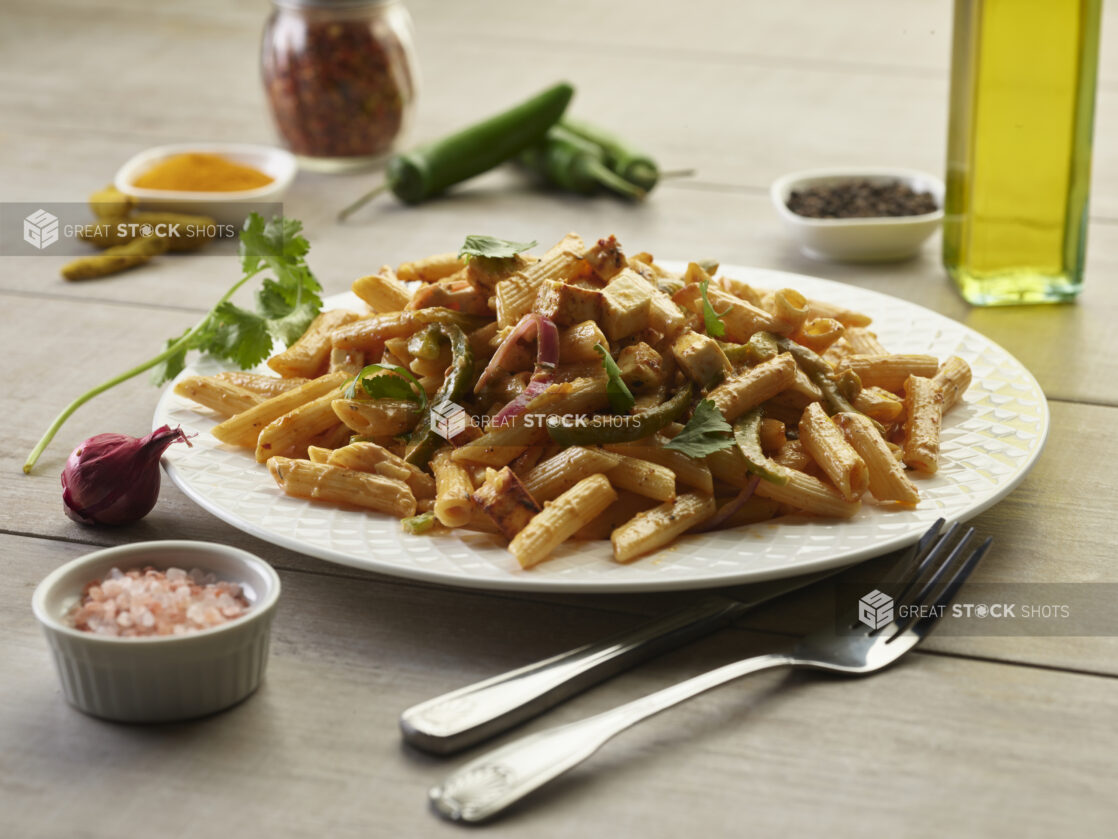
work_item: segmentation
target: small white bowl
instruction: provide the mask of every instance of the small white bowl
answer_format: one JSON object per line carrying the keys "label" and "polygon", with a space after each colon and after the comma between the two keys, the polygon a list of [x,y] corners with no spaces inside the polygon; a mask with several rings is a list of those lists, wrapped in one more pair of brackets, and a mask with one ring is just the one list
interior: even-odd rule
{"label": "small white bowl", "polygon": [[[246,551],[214,543],[184,540],[144,542],[97,551],[67,563],[49,574],[35,589],[31,606],[48,639],[66,700],[86,714],[126,722],[164,722],[205,716],[236,704],[256,690],[266,669],[271,626],[280,592],[279,576],[268,564]],[[124,571],[151,565],[160,570],[175,567],[213,572],[219,579],[239,583],[250,606],[246,614],[223,625],[185,635],[148,637],[112,637],[79,630],[69,624],[67,615],[89,581],[103,578],[114,567]]]}
{"label": "small white bowl", "polygon": [[[114,180],[115,187],[121,192],[136,198],[142,209],[205,215],[215,219],[218,223],[234,225],[239,230],[252,205],[278,203],[286,193],[297,173],[298,167],[296,159],[290,152],[272,146],[228,143],[183,143],[150,148],[134,156],[119,169]],[[257,169],[273,177],[273,182],[257,189],[229,192],[208,192],[146,189],[134,186],[132,181],[161,161],[178,154],[191,152],[210,153]]]}
{"label": "small white bowl", "polygon": [[[879,167],[849,167],[844,168],[808,170],[783,176],[773,183],[770,191],[771,199],[788,232],[806,254],[817,259],[850,262],[875,262],[899,260],[915,256],[925,241],[940,227],[943,217],[944,183],[930,174],[908,169]],[[931,192],[938,208],[935,212],[909,216],[837,219],[819,219],[798,215],[788,208],[787,203],[792,192],[817,186],[827,186],[851,180],[866,180],[877,183],[899,181],[918,192]]]}

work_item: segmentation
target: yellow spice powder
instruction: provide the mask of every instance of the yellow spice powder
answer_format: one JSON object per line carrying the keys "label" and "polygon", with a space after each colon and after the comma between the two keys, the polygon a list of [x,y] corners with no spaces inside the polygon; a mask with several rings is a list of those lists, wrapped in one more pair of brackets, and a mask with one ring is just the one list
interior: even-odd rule
{"label": "yellow spice powder", "polygon": [[158,190],[231,192],[255,189],[272,183],[272,177],[252,167],[234,162],[217,155],[205,153],[184,153],[167,158],[140,175],[132,182],[135,187]]}

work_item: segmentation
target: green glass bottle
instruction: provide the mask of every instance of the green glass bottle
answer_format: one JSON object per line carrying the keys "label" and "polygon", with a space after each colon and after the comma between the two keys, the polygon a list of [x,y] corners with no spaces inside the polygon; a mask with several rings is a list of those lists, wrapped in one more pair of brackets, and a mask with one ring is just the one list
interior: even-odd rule
{"label": "green glass bottle", "polygon": [[1087,212],[1100,24],[1101,0],[955,0],[943,252],[944,264],[966,301],[980,306],[1072,301],[1082,288],[1086,243]]}

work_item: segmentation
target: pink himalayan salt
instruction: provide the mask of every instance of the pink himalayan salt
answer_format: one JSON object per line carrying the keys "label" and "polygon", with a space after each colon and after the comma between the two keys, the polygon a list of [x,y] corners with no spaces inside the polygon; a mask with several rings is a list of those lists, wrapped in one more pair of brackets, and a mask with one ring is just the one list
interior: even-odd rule
{"label": "pink himalayan salt", "polygon": [[170,568],[163,572],[149,566],[141,570],[132,570],[125,573],[114,567],[104,579],[91,581],[84,587],[81,599],[72,609],[70,617],[75,628],[97,634],[120,637],[138,637],[184,635],[224,624],[245,614],[250,607],[239,584],[217,580],[215,575],[196,568],[188,572],[178,568]]}

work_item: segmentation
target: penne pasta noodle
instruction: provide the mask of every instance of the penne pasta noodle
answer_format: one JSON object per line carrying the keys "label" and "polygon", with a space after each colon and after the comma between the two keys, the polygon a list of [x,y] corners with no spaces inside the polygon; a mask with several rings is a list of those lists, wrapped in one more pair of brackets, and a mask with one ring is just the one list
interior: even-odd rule
{"label": "penne pasta noodle", "polygon": [[852,406],[858,411],[883,424],[888,424],[898,421],[904,413],[904,406],[902,400],[891,392],[876,386],[863,387],[851,402]]}
{"label": "penne pasta noodle", "polygon": [[617,499],[617,494],[604,475],[596,474],[583,479],[563,493],[534,516],[528,523],[509,543],[509,550],[516,558],[522,568],[529,568],[549,558],[555,549],[601,513]]}
{"label": "penne pasta noodle", "polygon": [[471,497],[474,488],[469,475],[463,467],[451,460],[449,447],[438,450],[431,460],[431,469],[436,483],[436,500],[434,511],[436,518],[447,527],[462,527],[471,521],[474,507]]}
{"label": "penne pasta noodle", "polygon": [[866,464],[868,475],[868,486],[870,494],[879,501],[895,501],[903,504],[914,505],[919,501],[919,493],[894,456],[888,445],[871,420],[861,414],[851,413],[840,413],[835,416],[835,420],[846,439]]}
{"label": "penne pasta noodle", "polygon": [[333,465],[358,471],[369,472],[403,481],[408,484],[417,499],[434,497],[436,492],[435,478],[379,444],[366,441],[357,441],[335,449],[331,452],[327,461]]}
{"label": "penne pasta noodle", "polygon": [[837,488],[845,500],[854,501],[861,497],[869,487],[869,475],[866,464],[825,411],[819,401],[807,405],[798,427],[800,441],[807,452]]}
{"label": "penne pasta noodle", "polygon": [[933,385],[941,397],[942,410],[945,412],[955,405],[969,386],[972,378],[971,368],[964,360],[956,356],[952,356],[947,359],[932,378]]}
{"label": "penne pasta noodle", "polygon": [[607,451],[626,455],[666,467],[673,473],[678,484],[688,486],[708,495],[713,495],[713,481],[710,469],[703,461],[692,458],[682,452],[663,448],[663,444],[667,441],[663,438],[657,437],[635,443],[619,444],[611,444],[604,446]]}
{"label": "penne pasta noodle", "polygon": [[294,409],[273,421],[263,428],[258,436],[256,451],[256,462],[263,463],[273,456],[302,457],[318,436],[330,431],[341,424],[332,407],[335,394],[327,394]]}
{"label": "penne pasta noodle", "polygon": [[837,341],[844,336],[845,328],[839,321],[831,318],[815,318],[804,322],[791,338],[822,356]]}
{"label": "penne pasta noodle", "polygon": [[427,283],[434,282],[457,273],[463,266],[462,260],[457,253],[451,252],[430,256],[422,259],[401,263],[396,270],[396,276],[400,282],[418,282]]}
{"label": "penne pasta noodle", "polygon": [[931,379],[918,376],[910,376],[904,385],[906,419],[904,425],[903,461],[909,467],[926,474],[934,474],[938,469],[938,458],[940,431],[942,416],[942,396]]}
{"label": "penne pasta noodle", "polygon": [[347,310],[335,309],[320,313],[297,341],[284,351],[267,360],[267,365],[282,377],[298,377],[313,378],[325,372],[328,364],[332,347],[332,335],[337,328],[358,320],[358,315]]}
{"label": "penne pasta noodle", "polygon": [[729,378],[710,392],[709,397],[727,421],[731,422],[742,414],[786,389],[795,382],[798,367],[791,354],[783,353]]}
{"label": "penne pasta noodle", "polygon": [[914,354],[885,354],[883,355],[852,355],[843,360],[838,372],[849,369],[858,375],[864,387],[879,387],[894,393],[900,393],[908,376],[932,377],[938,371],[938,362],[933,356]]}
{"label": "penne pasta noodle", "polygon": [[353,292],[367,304],[374,313],[385,313],[402,311],[412,299],[412,293],[389,266],[383,266],[377,274],[366,276],[354,280],[351,287]]}
{"label": "penne pasta noodle", "polygon": [[621,489],[618,493],[618,499],[595,518],[577,531],[571,538],[580,541],[592,541],[609,540],[614,530],[627,522],[639,513],[658,505],[659,501]]}
{"label": "penne pasta noodle", "polygon": [[356,506],[403,518],[413,516],[416,511],[416,500],[406,484],[379,476],[326,464],[274,456],[267,463],[269,471],[277,483],[286,494],[307,499]]}
{"label": "penne pasta noodle", "polygon": [[676,483],[675,474],[667,467],[625,455],[616,455],[620,461],[606,473],[612,485],[619,490],[625,490],[660,501],[667,501],[676,497]]}
{"label": "penne pasta noodle", "polygon": [[531,468],[523,478],[524,489],[540,504],[555,498],[584,478],[594,474],[607,472],[620,462],[620,456],[596,447],[572,446]]}
{"label": "penne pasta noodle", "polygon": [[267,399],[306,384],[310,380],[301,378],[284,378],[276,376],[242,371],[227,371],[216,374],[210,378],[231,383],[257,394]]}
{"label": "penne pasta noodle", "polygon": [[364,400],[339,398],[335,397],[331,405],[337,418],[356,434],[368,437],[391,437],[410,431],[418,422],[421,412],[418,404],[407,400]]}
{"label": "penne pasta noodle", "polygon": [[332,373],[309,381],[297,387],[279,394],[227,419],[213,428],[211,433],[222,442],[232,445],[255,449],[261,430],[275,420],[302,405],[340,388],[346,378],[342,373]]}
{"label": "penne pasta noodle", "polygon": [[613,531],[611,538],[615,562],[628,563],[641,556],[671,543],[688,530],[699,525],[715,513],[716,507],[713,497],[692,492],[688,492],[637,515]]}
{"label": "penne pasta noodle", "polygon": [[851,354],[858,355],[887,355],[888,351],[877,338],[876,334],[864,327],[852,326],[846,330],[843,336]]}
{"label": "penne pasta noodle", "polygon": [[214,377],[190,376],[181,379],[174,385],[174,393],[194,401],[224,416],[229,417],[247,410],[263,401],[261,395],[230,381]]}

